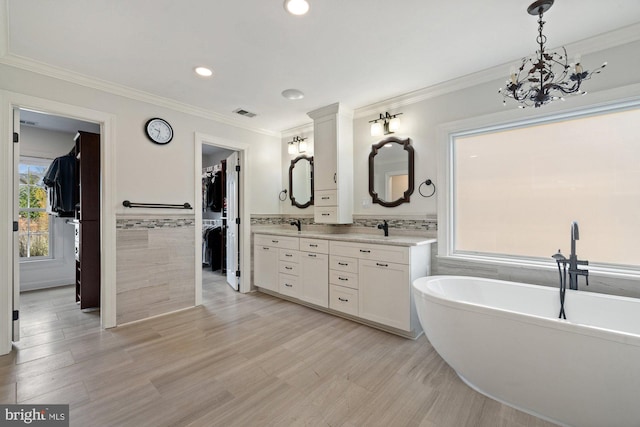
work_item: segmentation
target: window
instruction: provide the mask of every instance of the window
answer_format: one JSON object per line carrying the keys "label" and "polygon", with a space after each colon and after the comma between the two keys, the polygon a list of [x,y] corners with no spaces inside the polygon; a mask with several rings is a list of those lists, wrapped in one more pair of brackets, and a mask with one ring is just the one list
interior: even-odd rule
{"label": "window", "polygon": [[46,160],[21,157],[19,167],[19,255],[22,260],[37,258],[51,258],[51,250],[50,217],[46,212],[47,192],[42,179],[48,168],[50,161]]}
{"label": "window", "polygon": [[586,114],[512,125],[496,129],[483,129],[451,135],[450,160],[451,194],[449,252],[454,255],[547,260],[560,248],[567,257],[570,250],[570,223],[575,220],[579,223],[580,235],[576,250],[580,259],[587,259],[592,263],[613,267],[640,268],[640,248],[637,243],[640,232],[640,109],[637,103],[630,109],[590,111]]}

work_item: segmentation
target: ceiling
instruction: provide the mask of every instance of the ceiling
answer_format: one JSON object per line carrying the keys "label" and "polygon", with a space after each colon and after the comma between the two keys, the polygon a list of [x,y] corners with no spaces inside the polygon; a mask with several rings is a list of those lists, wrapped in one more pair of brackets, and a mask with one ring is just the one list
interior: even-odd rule
{"label": "ceiling", "polygon": [[[530,1],[510,0],[458,1],[412,0],[385,1],[373,0],[310,0],[311,8],[307,15],[299,17],[285,13],[282,0],[135,0],[1,0],[7,2],[8,56],[29,59],[189,105],[249,127],[277,132],[310,122],[306,112],[338,101],[354,109],[496,66],[504,64],[506,77],[509,64],[535,51],[536,19],[525,12]],[[545,16],[549,48],[575,42],[640,22],[640,0],[559,0]],[[287,88],[297,88],[306,94],[302,100],[287,100],[280,93]],[[207,79],[196,76],[192,69],[201,65],[213,68],[214,76]],[[232,113],[239,108],[255,113],[257,117],[249,118]]]}

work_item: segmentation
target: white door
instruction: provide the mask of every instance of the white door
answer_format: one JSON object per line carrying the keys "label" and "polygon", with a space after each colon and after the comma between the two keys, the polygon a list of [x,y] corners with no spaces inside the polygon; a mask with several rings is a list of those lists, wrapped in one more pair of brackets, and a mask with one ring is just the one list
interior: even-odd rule
{"label": "white door", "polygon": [[226,159],[226,175],[227,217],[226,240],[226,261],[227,281],[230,286],[237,291],[239,290],[239,277],[236,273],[239,269],[239,169],[239,157],[236,151]]}
{"label": "white door", "polygon": [[18,142],[20,133],[20,110],[14,107],[13,114],[13,139],[14,167],[13,182],[14,186],[13,195],[13,225],[13,274],[13,322],[12,341],[19,341],[20,337],[19,309],[20,305],[20,288],[19,265],[19,234],[17,228],[19,217],[18,209],[19,199],[19,161],[20,151]]}

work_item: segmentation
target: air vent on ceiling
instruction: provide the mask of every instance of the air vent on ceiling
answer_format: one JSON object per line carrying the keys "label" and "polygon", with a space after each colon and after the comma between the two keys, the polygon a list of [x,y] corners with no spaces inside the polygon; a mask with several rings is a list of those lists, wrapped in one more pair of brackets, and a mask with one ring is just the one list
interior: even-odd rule
{"label": "air vent on ceiling", "polygon": [[246,117],[250,117],[251,118],[256,116],[256,113],[253,113],[240,108],[233,111],[233,112]]}
{"label": "air vent on ceiling", "polygon": [[20,123],[24,125],[31,126],[37,126],[38,123],[33,121],[20,120]]}

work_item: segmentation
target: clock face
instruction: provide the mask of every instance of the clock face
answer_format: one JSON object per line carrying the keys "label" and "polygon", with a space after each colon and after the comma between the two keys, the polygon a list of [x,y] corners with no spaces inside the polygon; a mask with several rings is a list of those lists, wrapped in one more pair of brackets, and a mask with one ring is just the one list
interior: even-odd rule
{"label": "clock face", "polygon": [[163,119],[157,118],[152,118],[147,122],[145,126],[145,130],[146,134],[151,141],[158,144],[167,144],[172,140],[173,136],[173,131],[169,123]]}

